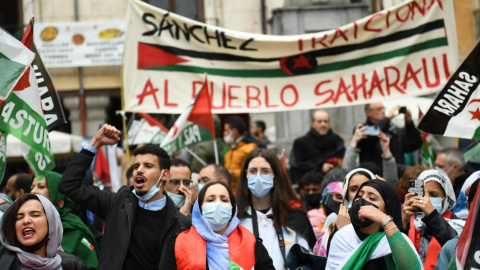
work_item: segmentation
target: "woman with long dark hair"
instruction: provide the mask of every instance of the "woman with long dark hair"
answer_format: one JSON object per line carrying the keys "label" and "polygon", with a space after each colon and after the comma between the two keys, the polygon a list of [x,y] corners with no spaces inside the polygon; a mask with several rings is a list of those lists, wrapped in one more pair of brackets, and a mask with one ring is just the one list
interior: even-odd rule
{"label": "woman with long dark hair", "polygon": [[291,182],[275,153],[266,149],[255,148],[245,159],[235,194],[238,207],[238,216],[241,220],[241,224],[263,240],[263,244],[269,253],[276,269],[284,269],[287,254],[292,246],[297,243],[311,251],[315,243],[315,236],[308,218],[291,186]]}

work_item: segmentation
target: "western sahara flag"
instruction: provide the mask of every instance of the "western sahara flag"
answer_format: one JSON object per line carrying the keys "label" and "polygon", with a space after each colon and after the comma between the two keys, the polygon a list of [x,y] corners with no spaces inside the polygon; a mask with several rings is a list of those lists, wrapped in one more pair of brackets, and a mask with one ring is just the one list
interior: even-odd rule
{"label": "western sahara flag", "polygon": [[32,62],[35,56],[35,54],[27,48],[20,42],[0,27],[0,100],[4,101],[10,93],[21,77]]}
{"label": "western sahara flag", "polygon": [[182,113],[168,133],[166,138],[162,141],[161,146],[163,148],[171,155],[181,149],[190,145],[205,141],[213,140],[215,137],[215,132],[212,114],[211,113],[211,107],[210,98],[208,92],[208,84],[207,77],[205,74],[205,79],[202,87],[188,107]]}
{"label": "western sahara flag", "polygon": [[168,131],[163,125],[147,114],[143,113],[133,113],[127,129],[127,140],[129,145],[136,145],[144,143],[155,144],[160,145],[167,135]]}
{"label": "western sahara flag", "polygon": [[459,239],[456,248],[455,253],[450,264],[448,268],[450,270],[456,269],[461,270],[480,269],[480,234],[478,233],[480,230],[480,214],[479,216],[480,204],[479,197],[480,189],[477,189],[476,195],[472,194],[475,198],[471,206],[467,220]]}
{"label": "western sahara flag", "polygon": [[[55,165],[48,133],[48,130],[41,104],[38,86],[33,67],[28,67],[27,70],[15,86],[12,92],[6,100],[0,119],[0,128],[6,132],[16,137],[22,141],[21,149],[30,168],[38,179],[43,179],[46,173],[52,170]],[[22,41],[28,48],[32,48],[33,42],[33,17],[29,23],[23,37]]]}
{"label": "western sahara flag", "polygon": [[433,103],[425,115],[421,120],[418,126],[419,129],[427,133],[441,135],[451,137],[457,137],[480,140],[480,91],[479,87],[480,79],[480,42],[475,47],[448,81],[444,88],[436,97]]}

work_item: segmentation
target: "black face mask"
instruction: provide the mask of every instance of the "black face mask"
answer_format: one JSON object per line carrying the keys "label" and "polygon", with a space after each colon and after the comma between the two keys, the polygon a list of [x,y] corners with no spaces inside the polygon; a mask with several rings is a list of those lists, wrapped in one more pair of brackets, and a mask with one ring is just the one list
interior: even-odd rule
{"label": "black face mask", "polygon": [[315,193],[313,194],[305,194],[305,200],[310,208],[317,208],[320,204],[321,199],[322,195],[321,193]]}
{"label": "black face mask", "polygon": [[328,196],[327,195],[324,206],[325,212],[327,216],[331,214],[331,213],[335,213],[338,214],[341,203],[334,200],[332,197]]}
{"label": "black face mask", "polygon": [[361,207],[364,206],[371,205],[378,209],[378,206],[362,198],[356,200],[352,203],[352,207],[349,209],[349,213],[351,220],[352,223],[360,228],[365,228],[373,224],[373,221],[369,219],[365,218],[364,217],[364,221],[361,221],[358,216],[358,213]]}

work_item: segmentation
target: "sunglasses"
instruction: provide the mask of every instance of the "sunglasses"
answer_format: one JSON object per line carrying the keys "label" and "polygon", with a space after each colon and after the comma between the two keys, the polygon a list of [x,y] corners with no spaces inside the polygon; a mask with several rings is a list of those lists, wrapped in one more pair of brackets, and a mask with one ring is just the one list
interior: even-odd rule
{"label": "sunglasses", "polygon": [[189,188],[191,188],[193,183],[191,180],[184,180],[174,179],[170,179],[172,180],[168,180],[172,186],[178,186],[181,181],[183,185]]}

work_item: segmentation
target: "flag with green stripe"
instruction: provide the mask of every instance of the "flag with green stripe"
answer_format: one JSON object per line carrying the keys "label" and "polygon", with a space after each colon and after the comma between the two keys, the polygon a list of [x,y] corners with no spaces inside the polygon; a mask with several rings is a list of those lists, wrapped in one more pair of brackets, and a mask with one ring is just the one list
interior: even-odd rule
{"label": "flag with green stripe", "polygon": [[35,54],[27,48],[23,44],[0,27],[0,100],[4,101],[10,93],[20,78],[32,62],[35,56]]}
{"label": "flag with green stripe", "polygon": [[[41,104],[39,91],[35,74],[33,67],[28,67],[26,71],[16,85],[11,93],[6,100],[0,115],[0,129],[16,137],[22,141],[21,148],[24,157],[37,179],[43,179],[46,174],[54,168],[55,164],[53,155],[51,152],[51,147],[46,120],[45,119]],[[25,32],[22,43],[31,48],[33,44],[33,17]]]}
{"label": "flag with green stripe", "polygon": [[252,113],[310,109],[322,107],[346,106],[405,96],[425,95],[439,91],[451,74],[458,61],[458,51],[452,1],[426,1],[422,0],[404,1],[398,5],[335,29],[322,32],[291,36],[262,35],[235,31],[201,23],[155,7],[138,0],[130,0],[127,14],[128,20],[124,50],[123,77],[124,111],[145,112],[181,113],[202,85],[202,75],[207,72],[209,79],[209,89],[213,113]]}
{"label": "flag with green stripe", "polygon": [[215,140],[215,130],[211,110],[210,99],[208,93],[208,83],[206,75],[203,86],[188,106],[179,117],[162,142],[160,146],[166,150],[171,155],[183,148],[201,142]]}

